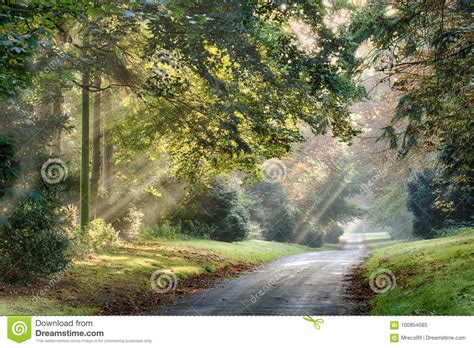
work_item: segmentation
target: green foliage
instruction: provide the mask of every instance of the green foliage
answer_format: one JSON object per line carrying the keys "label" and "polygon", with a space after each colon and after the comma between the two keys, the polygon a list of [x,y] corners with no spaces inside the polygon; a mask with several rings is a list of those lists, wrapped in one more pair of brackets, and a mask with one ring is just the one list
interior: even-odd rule
{"label": "green foliage", "polygon": [[169,218],[174,224],[180,224],[186,233],[194,236],[211,238],[211,239],[229,242],[244,240],[248,236],[249,230],[249,222],[247,210],[243,205],[239,194],[236,190],[222,180],[216,179],[211,183],[209,187],[195,187],[189,194],[182,206],[179,210],[173,213]]}
{"label": "green foliage", "polygon": [[16,154],[17,142],[12,138],[4,134],[0,134],[0,213],[1,225],[10,226],[6,216],[3,216],[7,211],[11,209],[11,204],[13,200],[13,186],[20,173],[20,166],[16,158]]}
{"label": "green foliage", "polygon": [[140,235],[140,238],[145,241],[150,240],[183,240],[188,239],[191,237],[183,233],[182,229],[180,224],[172,225],[170,221],[166,220],[157,225],[144,228]]}
{"label": "green foliage", "polygon": [[340,226],[336,224],[332,224],[325,229],[323,237],[323,242],[326,243],[331,243],[335,244],[339,243],[339,237],[344,233],[344,229]]}
{"label": "green foliage", "polygon": [[436,198],[434,183],[435,172],[432,170],[423,170],[423,171],[416,173],[411,180],[407,183],[408,189],[407,207],[414,214],[413,227],[413,231],[414,235],[424,238],[434,238],[436,235],[436,230],[442,228],[445,222],[444,218],[440,210],[436,208],[435,204]]}
{"label": "green foliage", "polygon": [[19,197],[12,212],[8,219],[10,226],[0,225],[0,281],[23,281],[46,275],[63,269],[67,264],[66,254],[69,242],[65,232],[68,223],[59,212],[59,201],[56,193],[52,188],[42,187],[40,191],[30,193]]}
{"label": "green foliage", "polygon": [[38,33],[33,32],[25,26],[15,26],[14,23],[21,20],[20,13],[12,14],[5,14],[2,8],[2,13],[0,21],[0,54],[2,61],[0,68],[0,75],[1,79],[0,88],[0,95],[1,99],[15,95],[20,89],[25,87],[31,80],[31,76],[28,72],[27,68],[27,64],[33,49],[38,45]]}
{"label": "green foliage", "polygon": [[322,231],[312,224],[303,224],[303,226],[305,233],[303,239],[297,241],[301,244],[311,247],[318,247],[322,245],[323,243],[323,235]]}
{"label": "green foliage", "polygon": [[211,235],[211,239],[229,242],[245,240],[248,236],[249,232],[249,223],[248,214],[246,208],[241,205],[236,204],[231,210],[229,214],[216,226],[216,230]]}
{"label": "green foliage", "polygon": [[266,240],[272,241],[287,242],[292,241],[293,237],[294,222],[290,211],[288,199],[286,192],[282,189],[281,185],[277,183],[264,182],[260,182],[251,185],[246,189],[246,193],[252,202],[249,206],[249,212],[251,221],[256,222],[259,226],[262,232],[262,237]]}
{"label": "green foliage", "polygon": [[[341,60],[333,61],[339,50],[336,38],[319,22],[311,16],[321,17],[320,12],[324,10],[320,2],[310,3],[298,2],[286,13],[273,4],[263,4],[258,1],[237,1],[227,2],[207,0],[198,4],[179,2],[163,6],[159,4],[148,6],[143,16],[148,19],[145,30],[150,34],[142,56],[152,68],[141,73],[146,82],[141,86],[147,102],[134,115],[117,125],[116,130],[122,140],[138,149],[148,149],[152,145],[152,156],[157,148],[171,155],[176,173],[194,180],[213,177],[223,172],[242,171],[255,174],[262,160],[282,156],[291,150],[291,144],[303,140],[300,124],[307,124],[315,134],[322,134],[329,130],[341,140],[348,142],[358,133],[350,122],[348,104],[362,96],[361,90],[355,86],[347,73]],[[298,49],[295,33],[289,31],[288,22],[293,17],[302,19],[321,37],[324,48],[318,55]],[[138,140],[136,134],[142,135]]]}
{"label": "green foliage", "polygon": [[94,219],[90,224],[88,238],[90,238],[90,244],[93,250],[99,252],[112,248],[117,245],[118,239],[118,232],[114,229],[112,225],[107,223],[102,219]]}
{"label": "green foliage", "polygon": [[370,210],[370,215],[371,219],[377,226],[389,229],[389,232],[392,237],[398,239],[406,239],[412,237],[413,219],[412,212],[408,211],[406,203],[407,199],[407,190],[406,185],[402,185],[395,183],[394,183],[382,188],[378,191]]}
{"label": "green foliage", "polygon": [[119,232],[119,237],[124,240],[130,241],[135,240],[138,236],[143,226],[142,220],[144,215],[142,211],[134,207],[132,207],[126,211],[124,215],[118,221],[114,221],[114,225],[120,225]]}
{"label": "green foliage", "polygon": [[[0,189],[4,189],[11,186],[17,177],[19,173],[19,164],[15,160],[15,156],[17,141],[11,137],[4,134],[0,134]],[[1,191],[0,190],[0,194],[5,192]]]}
{"label": "green foliage", "polygon": [[390,124],[385,127],[381,138],[389,140],[390,148],[398,149],[401,156],[406,156],[410,150],[438,151],[446,146],[454,145],[455,150],[446,158],[445,165],[462,172],[469,171],[472,165],[473,132],[472,127],[472,92],[470,88],[470,71],[472,64],[472,25],[471,11],[467,2],[430,0],[419,2],[409,2],[398,0],[390,3],[390,9],[383,3],[375,2],[363,7],[353,19],[349,36],[359,43],[369,38],[375,47],[365,61],[369,61],[371,66],[382,72],[383,78],[396,77],[393,88],[403,93]]}
{"label": "green foliage", "polygon": [[[461,182],[455,187],[451,186],[444,176],[445,172],[426,169],[415,174],[408,183],[408,198],[407,203],[408,209],[414,214],[413,229],[413,233],[417,236],[424,238],[435,238],[438,234],[437,230],[452,226],[473,225],[474,219],[472,214],[473,210],[473,204],[470,184],[463,186]],[[442,199],[448,195],[450,204],[446,206],[442,204]]]}
{"label": "green foliage", "polygon": [[354,175],[354,171],[349,157],[341,160],[330,173],[327,178],[321,185],[316,185],[310,189],[303,201],[299,203],[293,214],[296,226],[294,232],[293,241],[299,243],[311,246],[317,246],[322,244],[325,234],[329,232],[330,239],[334,241],[339,238],[334,237],[341,231],[336,227],[338,223],[346,223],[362,215],[366,211],[352,198],[357,194],[361,192],[361,184]]}
{"label": "green foliage", "polygon": [[[59,198],[60,188],[50,186],[41,181],[35,185],[35,188],[19,192],[14,191],[14,186],[24,184],[27,179],[32,180],[32,173],[21,172],[20,163],[18,157],[18,141],[7,135],[0,134],[0,214],[0,280],[13,282],[29,280],[58,271],[65,267],[68,262],[66,255],[69,241],[65,233],[69,227],[69,221],[63,217],[60,211],[61,202]],[[34,172],[39,173],[38,167],[31,167]],[[36,163],[37,158],[27,161]]]}

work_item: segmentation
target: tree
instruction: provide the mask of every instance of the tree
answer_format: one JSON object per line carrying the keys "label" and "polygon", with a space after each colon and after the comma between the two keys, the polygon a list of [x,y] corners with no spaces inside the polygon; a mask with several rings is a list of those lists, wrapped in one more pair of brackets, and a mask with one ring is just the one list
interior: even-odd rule
{"label": "tree", "polygon": [[243,206],[239,192],[230,185],[221,179],[215,179],[207,186],[200,185],[191,189],[181,206],[177,211],[173,212],[170,217],[175,224],[180,224],[188,234],[204,237],[227,242],[240,241],[245,239],[248,235],[249,231],[249,221],[247,209]]}
{"label": "tree", "polygon": [[[408,209],[414,214],[413,227],[413,233],[417,236],[424,238],[433,238],[438,236],[438,231],[447,227],[467,225],[471,227],[474,223],[474,218],[472,215],[473,202],[472,197],[472,189],[470,185],[464,186],[460,182],[455,188],[449,184],[450,178],[441,170],[426,169],[415,174],[408,183],[408,198],[407,203]],[[443,204],[443,201],[449,201],[449,204]]]}
{"label": "tree", "polygon": [[[147,8],[149,21],[146,29],[152,34],[144,51],[153,69],[142,73],[145,79],[146,105],[137,114],[132,123],[124,121],[119,133],[139,149],[153,145],[152,153],[159,148],[170,154],[177,174],[193,179],[214,176],[220,172],[238,170],[256,173],[263,159],[282,156],[291,150],[291,144],[303,140],[299,126],[304,123],[318,135],[331,128],[334,135],[347,142],[356,132],[351,125],[347,105],[361,96],[361,90],[355,87],[347,75],[343,65],[333,62],[332,56],[339,49],[320,22],[309,20],[323,10],[321,4],[298,3],[286,12],[274,4],[263,4],[258,1],[204,1],[198,4],[171,2],[165,6],[159,4]],[[306,20],[314,31],[324,37],[325,48],[319,54],[305,52],[297,47],[294,34],[284,26],[294,17]],[[144,135],[141,139],[131,139],[136,133]]]}
{"label": "tree", "polygon": [[104,191],[109,195],[112,189],[113,177],[113,143],[111,140],[110,131],[111,125],[108,123],[111,123],[112,116],[111,101],[112,95],[110,90],[103,91],[103,102],[105,114],[104,117],[105,122],[104,123],[102,136],[103,140],[103,179]]}
{"label": "tree", "polygon": [[90,207],[89,158],[89,149],[90,141],[89,137],[90,99],[89,93],[90,81],[90,77],[89,56],[87,52],[89,30],[88,25],[86,22],[83,27],[83,43],[82,52],[83,56],[82,71],[82,103],[81,107],[82,111],[81,126],[81,161],[80,184],[80,225],[85,234],[88,231]]}
{"label": "tree", "polygon": [[[91,181],[90,185],[91,189],[91,203],[94,218],[97,218],[97,213],[99,182],[101,170],[101,162],[102,158],[101,155],[101,91],[94,92],[93,105],[93,119],[92,142],[92,164]],[[99,89],[101,88],[101,72],[96,71],[94,79],[94,88]]]}
{"label": "tree", "polygon": [[247,195],[252,202],[249,207],[249,213],[251,221],[257,222],[262,231],[262,237],[266,240],[271,240],[283,242],[291,242],[293,238],[294,223],[289,204],[287,195],[279,183],[267,182],[264,181],[251,184],[245,191]]}
{"label": "tree", "polygon": [[348,37],[359,43],[369,38],[373,44],[372,56],[359,60],[359,70],[363,70],[364,62],[371,61],[371,66],[382,72],[384,81],[393,81],[392,87],[402,93],[390,124],[386,125],[381,138],[389,140],[390,148],[397,149],[402,157],[412,150],[437,151],[455,141],[457,149],[445,164],[450,167],[455,167],[460,175],[469,170],[472,159],[472,115],[469,92],[470,76],[469,70],[472,65],[472,42],[469,29],[471,18],[471,11],[466,1],[442,1],[432,0],[417,2],[409,2],[398,0],[387,5],[383,2],[371,2],[354,17]]}

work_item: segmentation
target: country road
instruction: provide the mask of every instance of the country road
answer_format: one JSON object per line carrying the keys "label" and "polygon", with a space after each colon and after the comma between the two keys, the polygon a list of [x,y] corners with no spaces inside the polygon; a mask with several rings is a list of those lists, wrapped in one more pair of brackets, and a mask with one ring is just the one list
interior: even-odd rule
{"label": "country road", "polygon": [[281,258],[264,265],[245,275],[224,282],[211,289],[204,290],[171,306],[159,310],[154,314],[161,315],[304,315],[308,314],[329,315],[349,315],[358,313],[358,304],[351,301],[350,295],[345,292],[345,288],[348,284],[347,276],[352,268],[360,262],[367,253],[362,234],[347,232],[340,238],[346,242],[341,250],[334,251],[310,252]]}

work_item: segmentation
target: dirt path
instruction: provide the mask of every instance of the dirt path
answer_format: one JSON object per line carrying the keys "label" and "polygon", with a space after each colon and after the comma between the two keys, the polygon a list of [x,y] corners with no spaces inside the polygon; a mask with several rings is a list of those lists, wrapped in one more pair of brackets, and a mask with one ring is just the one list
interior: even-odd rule
{"label": "dirt path", "polygon": [[347,232],[343,236],[346,242],[342,250],[334,251],[312,252],[285,257],[264,265],[245,275],[222,283],[211,289],[205,290],[188,298],[183,299],[172,306],[161,309],[154,314],[161,315],[304,315],[308,314],[329,315],[346,315],[358,313],[359,304],[352,302],[351,297],[344,289],[350,284],[348,279],[352,268],[359,264],[367,253],[362,234]]}

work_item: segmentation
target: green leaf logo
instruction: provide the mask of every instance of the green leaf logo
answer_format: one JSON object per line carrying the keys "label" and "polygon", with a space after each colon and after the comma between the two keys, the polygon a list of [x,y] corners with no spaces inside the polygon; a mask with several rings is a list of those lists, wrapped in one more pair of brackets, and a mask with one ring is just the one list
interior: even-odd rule
{"label": "green leaf logo", "polygon": [[9,339],[18,343],[21,343],[31,338],[31,331],[32,333],[31,325],[32,321],[31,317],[23,316],[11,316],[13,317],[8,317],[7,322],[7,336]]}
{"label": "green leaf logo", "polygon": [[315,319],[308,315],[308,316],[303,317],[304,320],[312,322],[316,330],[320,330],[321,326],[322,325],[319,325],[324,323],[324,320],[320,318]]}

